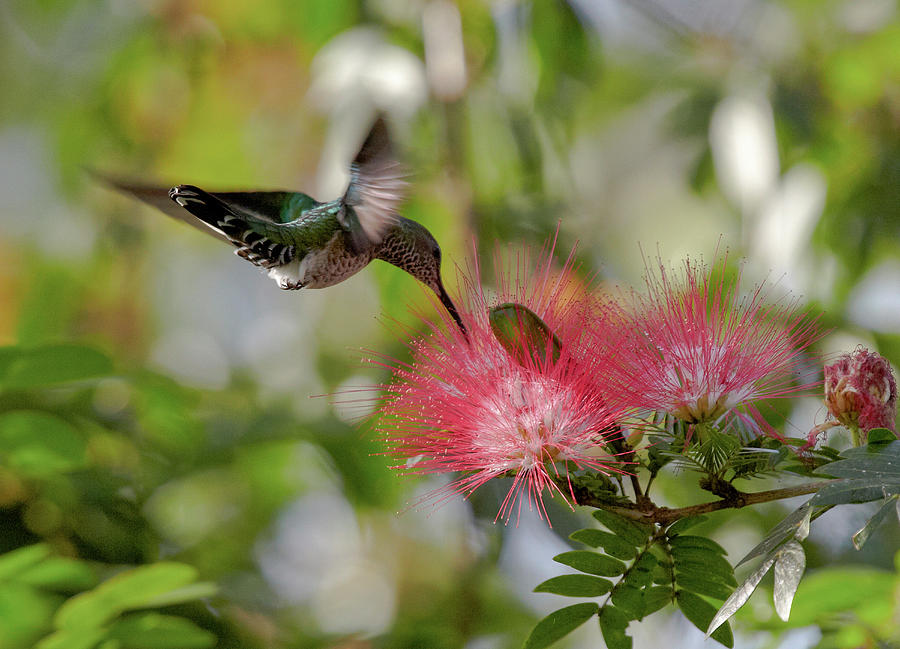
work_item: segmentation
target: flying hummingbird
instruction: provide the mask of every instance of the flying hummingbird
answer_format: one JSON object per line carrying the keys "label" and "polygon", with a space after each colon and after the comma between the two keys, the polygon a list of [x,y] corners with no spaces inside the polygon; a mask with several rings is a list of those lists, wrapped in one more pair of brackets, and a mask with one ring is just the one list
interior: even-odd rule
{"label": "flying hummingbird", "polygon": [[441,250],[436,240],[423,225],[399,215],[396,210],[403,198],[405,185],[399,164],[394,156],[388,131],[383,119],[378,117],[350,167],[350,184],[342,197],[321,203],[304,193],[283,191],[251,192],[208,192],[192,185],[179,185],[169,189],[126,183],[99,173],[103,180],[174,217],[197,227],[236,247],[235,254],[264,269],[281,289],[324,288],[339,283],[362,269],[374,259],[380,259],[400,268],[431,288],[464,334],[467,330],[441,280]]}

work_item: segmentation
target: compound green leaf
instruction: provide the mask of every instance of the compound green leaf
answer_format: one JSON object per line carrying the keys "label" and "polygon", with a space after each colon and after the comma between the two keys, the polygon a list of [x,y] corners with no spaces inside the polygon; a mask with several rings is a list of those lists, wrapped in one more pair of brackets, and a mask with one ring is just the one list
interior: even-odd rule
{"label": "compound green leaf", "polygon": [[544,592],[567,596],[590,597],[600,596],[610,591],[613,585],[609,580],[589,575],[562,575],[544,581],[535,588],[533,592]]}
{"label": "compound green leaf", "polygon": [[570,551],[558,555],[553,558],[554,561],[571,567],[582,572],[594,575],[609,576],[615,576],[620,575],[626,571],[626,564],[616,559],[589,551]]}
{"label": "compound green leaf", "polygon": [[573,605],[555,611],[539,621],[525,642],[524,649],[544,649],[565,636],[598,613],[599,607],[596,603],[587,602]]}

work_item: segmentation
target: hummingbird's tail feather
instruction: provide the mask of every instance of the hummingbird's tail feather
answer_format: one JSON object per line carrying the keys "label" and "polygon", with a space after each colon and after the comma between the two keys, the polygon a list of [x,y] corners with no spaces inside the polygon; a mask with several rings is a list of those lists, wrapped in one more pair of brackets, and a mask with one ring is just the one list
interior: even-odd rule
{"label": "hummingbird's tail feather", "polygon": [[236,254],[256,265],[267,269],[284,265],[292,261],[295,255],[295,246],[283,241],[275,240],[263,233],[277,227],[273,222],[242,214],[217,197],[193,185],[179,185],[169,190],[168,194],[171,199],[206,225],[222,235],[233,245],[237,247]]}
{"label": "hummingbird's tail feather", "polygon": [[399,219],[397,209],[405,196],[406,182],[402,167],[395,158],[387,126],[383,118],[378,118],[373,126],[351,166],[351,182],[343,198],[344,205],[351,207],[358,221],[358,226],[349,215],[345,215],[342,224],[349,234],[352,248],[359,250],[381,243],[387,230],[396,225]]}
{"label": "hummingbird's tail feather", "polygon": [[220,231],[212,228],[192,217],[189,213],[174,203],[170,197],[170,192],[169,188],[138,183],[94,170],[88,170],[89,175],[120,192],[128,194],[161,211],[172,218],[182,222],[213,236],[222,241],[230,243],[229,239]]}

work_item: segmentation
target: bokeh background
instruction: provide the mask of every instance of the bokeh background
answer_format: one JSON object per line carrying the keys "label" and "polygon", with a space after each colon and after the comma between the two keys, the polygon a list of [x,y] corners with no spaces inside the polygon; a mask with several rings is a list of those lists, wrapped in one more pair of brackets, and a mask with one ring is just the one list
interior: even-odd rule
{"label": "bokeh background", "polygon": [[[363,347],[403,358],[396,322],[421,328],[411,309],[431,310],[425,291],[410,277],[380,262],[328,291],[285,292],[216,241],[104,187],[84,172],[88,168],[167,186],[188,182],[209,189],[302,189],[322,200],[338,196],[347,180],[346,166],[377,111],[387,115],[411,176],[404,214],[425,224],[443,245],[447,285],[455,292],[455,266],[479,254],[486,265],[496,244],[541,246],[559,225],[559,249],[566,255],[576,242],[582,268],[610,286],[639,284],[647,255],[742,258],[747,281],[769,280],[823,317],[825,355],[864,344],[900,363],[900,9],[896,0],[569,0],[143,0],[1,0],[0,5],[0,330],[0,361],[31,350],[49,350],[50,365],[0,383],[0,552],[44,541],[73,571],[64,583],[0,581],[0,648],[28,648],[54,630],[53,613],[64,599],[123,568],[166,560],[194,566],[198,579],[218,584],[217,594],[166,609],[214,635],[175,633],[163,647],[519,648],[536,620],[569,600],[529,591],[539,582],[565,570],[549,558],[568,547],[566,536],[589,518],[554,505],[552,530],[529,514],[507,527],[492,522],[507,485],[484,489],[469,501],[418,511],[408,505],[439,482],[395,477],[360,410],[321,396],[387,379],[361,360]],[[898,525],[892,520],[858,553],[847,540],[873,510],[844,507],[817,522],[808,547],[816,588],[800,591],[791,625],[776,620],[766,593],[757,594],[736,619],[737,647],[869,646],[896,633]],[[704,528],[738,560],[791,506],[776,504],[711,520]],[[677,612],[632,625],[636,647],[711,645]],[[820,400],[797,401],[786,432],[800,437],[825,417]],[[682,506],[704,498],[675,474],[661,483],[666,503]],[[598,628],[590,624],[566,641],[570,647],[602,647]],[[126,633],[102,647],[132,647]],[[98,379],[62,382],[59,372]],[[840,572],[849,564],[868,566],[863,574]]]}

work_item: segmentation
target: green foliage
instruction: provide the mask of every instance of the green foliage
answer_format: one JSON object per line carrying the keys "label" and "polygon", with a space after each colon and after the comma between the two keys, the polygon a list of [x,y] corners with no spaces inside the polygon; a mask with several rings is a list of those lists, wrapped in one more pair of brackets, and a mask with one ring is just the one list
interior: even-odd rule
{"label": "green foliage", "polygon": [[577,628],[597,614],[598,606],[592,603],[582,603],[569,606],[554,612],[542,619],[534,628],[525,643],[524,649],[542,649],[549,646]]}

